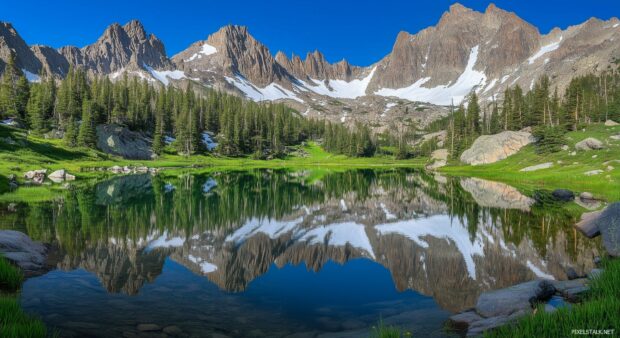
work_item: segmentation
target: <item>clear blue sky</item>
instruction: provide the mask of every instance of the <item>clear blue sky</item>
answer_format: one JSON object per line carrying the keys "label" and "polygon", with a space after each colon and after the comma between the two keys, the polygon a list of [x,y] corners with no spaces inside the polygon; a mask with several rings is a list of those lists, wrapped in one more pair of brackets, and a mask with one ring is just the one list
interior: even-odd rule
{"label": "clear blue sky", "polygon": [[[289,55],[293,52],[302,56],[315,49],[321,50],[331,62],[345,58],[357,65],[368,65],[379,60],[390,51],[398,32],[402,30],[414,33],[428,26],[436,24],[441,15],[455,1],[441,0],[397,0],[367,1],[309,0],[305,1],[285,0],[216,0],[136,1],[128,0],[56,1],[0,0],[0,20],[12,22],[28,44],[46,44],[55,47],[74,45],[81,47],[95,41],[109,24],[116,22],[123,24],[131,19],[140,19],[149,33],[153,33],[162,39],[170,57],[194,42],[203,39],[223,25],[235,24],[248,26],[251,34],[267,45],[274,54],[281,49]],[[563,0],[499,0],[494,2],[498,7],[514,12],[537,27],[544,33],[557,26],[562,28],[582,22],[593,16],[603,19],[620,16],[620,0],[593,0],[585,1]],[[473,0],[462,0],[461,4],[482,12],[491,1]]]}

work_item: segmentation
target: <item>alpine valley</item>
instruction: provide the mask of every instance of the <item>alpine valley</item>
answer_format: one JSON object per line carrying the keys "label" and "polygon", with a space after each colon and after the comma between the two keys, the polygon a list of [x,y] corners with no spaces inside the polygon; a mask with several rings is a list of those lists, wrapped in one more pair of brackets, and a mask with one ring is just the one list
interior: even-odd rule
{"label": "alpine valley", "polygon": [[93,75],[106,75],[115,80],[126,74],[162,84],[180,86],[188,81],[258,101],[282,101],[308,117],[322,118],[351,125],[356,121],[361,121],[381,131],[392,122],[412,121],[423,127],[435,120],[448,114],[447,106],[460,104],[473,89],[483,101],[498,98],[506,88],[517,85],[529,90],[543,73],[550,77],[553,85],[562,93],[573,77],[605,70],[620,56],[620,21],[616,18],[606,21],[594,18],[563,30],[556,28],[544,36],[535,27],[514,14],[490,4],[483,14],[456,3],[443,14],[437,25],[413,34],[404,31],[399,33],[390,53],[370,66],[355,66],[344,60],[331,64],[318,49],[303,57],[278,52],[274,54],[263,44],[251,35],[248,27],[229,25],[192,44],[176,55],[169,58],[163,42],[153,34],[148,34],[142,24],[135,20],[122,26],[116,23],[109,26],[97,41],[82,48],[67,46],[56,49],[41,45],[28,46],[9,22],[0,24],[0,69],[4,67],[11,52],[15,53],[17,65],[27,74],[30,81],[36,81],[42,69],[60,78],[66,75],[70,66],[81,67]]}

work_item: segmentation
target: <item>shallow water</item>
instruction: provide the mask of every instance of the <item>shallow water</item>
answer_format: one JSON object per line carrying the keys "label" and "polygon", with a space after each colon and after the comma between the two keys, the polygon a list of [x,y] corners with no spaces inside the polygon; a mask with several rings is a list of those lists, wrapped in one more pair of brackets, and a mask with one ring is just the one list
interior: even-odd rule
{"label": "shallow water", "polygon": [[[474,179],[450,179],[409,170],[324,172],[259,170],[246,172],[190,174],[173,177],[141,175],[113,178],[89,187],[68,191],[55,202],[19,206],[15,212],[0,211],[0,227],[24,231],[33,238],[51,244],[55,250],[50,262],[55,269],[25,282],[21,296],[23,308],[59,330],[61,337],[94,337],[139,336],[139,324],[155,324],[161,329],[172,326],[183,335],[199,337],[287,337],[352,337],[367,336],[378,321],[401,327],[419,337],[455,335],[443,328],[446,320],[451,314],[473,306],[480,293],[539,277],[565,279],[566,267],[589,272],[600,245],[572,231],[575,217],[555,204],[541,204],[503,184]],[[149,336],[164,335],[160,330]]]}

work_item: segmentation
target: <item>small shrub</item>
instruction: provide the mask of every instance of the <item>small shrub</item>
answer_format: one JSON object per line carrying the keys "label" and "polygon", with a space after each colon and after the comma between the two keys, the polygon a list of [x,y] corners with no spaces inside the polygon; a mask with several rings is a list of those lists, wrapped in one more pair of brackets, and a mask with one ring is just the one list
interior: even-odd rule
{"label": "small shrub", "polygon": [[536,139],[536,153],[541,154],[546,154],[550,153],[559,152],[562,146],[566,141],[564,136],[566,132],[563,128],[558,127],[544,126],[540,126],[533,129],[533,135]]}

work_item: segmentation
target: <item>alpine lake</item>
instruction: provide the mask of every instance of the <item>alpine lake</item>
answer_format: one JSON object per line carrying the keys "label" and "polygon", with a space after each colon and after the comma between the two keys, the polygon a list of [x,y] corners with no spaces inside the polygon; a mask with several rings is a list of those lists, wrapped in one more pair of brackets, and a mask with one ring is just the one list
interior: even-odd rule
{"label": "alpine lake", "polygon": [[581,274],[594,268],[593,260],[602,252],[600,241],[588,239],[572,228],[579,216],[561,204],[547,200],[548,192],[538,191],[534,199],[505,184],[473,178],[446,177],[412,169],[381,170],[263,170],[115,176],[62,192],[53,202],[21,203],[12,208],[0,204],[0,228],[20,231],[50,246],[49,272],[26,280],[19,299],[25,311],[38,316],[61,337],[140,337],[145,336],[236,337],[369,337],[379,322],[398,327],[416,337],[460,336],[445,325],[449,315],[473,307],[480,293],[539,278],[567,279],[567,268]]}

